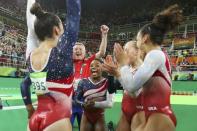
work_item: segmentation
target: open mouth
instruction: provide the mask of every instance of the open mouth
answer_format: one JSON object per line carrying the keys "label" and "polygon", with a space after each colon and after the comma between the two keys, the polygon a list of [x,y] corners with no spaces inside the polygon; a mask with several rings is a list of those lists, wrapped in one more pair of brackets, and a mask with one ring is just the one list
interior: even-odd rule
{"label": "open mouth", "polygon": [[91,72],[93,75],[97,75],[98,73],[98,71],[94,69],[92,69]]}
{"label": "open mouth", "polygon": [[79,53],[76,53],[76,56],[81,56],[83,54]]}

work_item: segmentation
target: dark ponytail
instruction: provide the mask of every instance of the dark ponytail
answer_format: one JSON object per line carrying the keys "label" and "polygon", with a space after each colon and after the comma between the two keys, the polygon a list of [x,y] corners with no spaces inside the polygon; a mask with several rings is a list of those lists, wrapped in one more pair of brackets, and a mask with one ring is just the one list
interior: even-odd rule
{"label": "dark ponytail", "polygon": [[53,34],[53,27],[55,26],[59,27],[60,22],[61,22],[58,16],[55,15],[51,13],[46,12],[45,13],[42,9],[40,5],[41,4],[35,3],[34,3],[30,11],[31,13],[35,15],[37,19],[36,20],[34,24],[35,32],[37,36],[40,41],[44,41],[46,37],[47,38],[51,38]]}
{"label": "dark ponytail", "polygon": [[153,19],[152,23],[146,25],[140,29],[140,31],[142,35],[149,34],[150,36],[150,40],[155,44],[161,45],[163,42],[164,37],[166,33],[170,31],[175,29],[178,25],[180,25],[183,20],[182,10],[180,9],[178,5],[173,5],[163,11],[157,14]]}
{"label": "dark ponytail", "polygon": [[34,15],[39,19],[43,17],[44,17],[45,14],[40,5],[41,4],[35,3],[34,4],[31,9],[30,12]]}

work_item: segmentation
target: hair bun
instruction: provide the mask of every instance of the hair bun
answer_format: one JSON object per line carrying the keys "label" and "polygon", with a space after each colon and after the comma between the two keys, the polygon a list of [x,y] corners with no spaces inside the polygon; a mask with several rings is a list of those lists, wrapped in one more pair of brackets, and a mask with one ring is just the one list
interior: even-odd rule
{"label": "hair bun", "polygon": [[45,13],[44,12],[41,7],[39,3],[34,3],[30,10],[31,13],[35,15],[38,19],[43,17]]}
{"label": "hair bun", "polygon": [[183,22],[184,19],[183,18],[182,11],[176,3],[175,5],[173,5],[169,7],[165,10],[159,13],[154,17],[153,22],[154,26],[155,26],[163,32],[165,33],[169,31],[174,29]]}

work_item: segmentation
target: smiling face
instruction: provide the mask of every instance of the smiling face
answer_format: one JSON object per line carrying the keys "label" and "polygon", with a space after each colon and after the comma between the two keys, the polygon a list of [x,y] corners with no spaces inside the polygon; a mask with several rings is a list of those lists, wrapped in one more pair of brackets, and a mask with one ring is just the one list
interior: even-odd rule
{"label": "smiling face", "polygon": [[73,59],[76,60],[83,60],[85,57],[85,51],[86,53],[85,46],[83,44],[79,43],[77,43],[73,48]]}
{"label": "smiling face", "polygon": [[97,79],[101,77],[102,75],[102,63],[98,60],[93,60],[91,63],[90,68],[91,72],[91,76],[93,79]]}

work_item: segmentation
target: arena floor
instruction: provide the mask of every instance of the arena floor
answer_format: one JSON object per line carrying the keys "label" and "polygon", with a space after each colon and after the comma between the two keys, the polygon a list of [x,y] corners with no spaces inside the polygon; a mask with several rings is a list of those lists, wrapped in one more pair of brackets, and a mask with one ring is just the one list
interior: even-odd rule
{"label": "arena floor", "polygon": [[[25,109],[24,108],[23,103],[21,99],[19,85],[21,81],[21,79],[1,78],[0,79],[1,83],[0,84],[0,97],[1,97],[3,101],[4,109],[0,111],[0,131],[26,131],[27,119],[27,113]],[[197,131],[196,117],[197,115],[197,96],[190,96],[172,95],[171,100],[172,106],[177,117],[178,124],[177,126],[177,130],[175,131]],[[105,113],[106,121],[107,122],[112,121],[116,125],[117,121],[118,122],[121,111],[121,107],[120,109],[121,104],[120,102],[122,97],[121,92],[119,92],[116,97],[116,102],[113,108],[111,109],[107,109]],[[197,90],[197,82],[174,82],[173,85],[173,90],[191,91],[195,90],[195,87]],[[32,96],[35,101],[36,96]],[[75,128],[75,131],[77,131],[77,128]]]}

